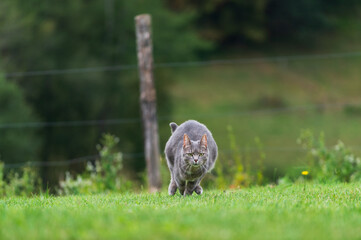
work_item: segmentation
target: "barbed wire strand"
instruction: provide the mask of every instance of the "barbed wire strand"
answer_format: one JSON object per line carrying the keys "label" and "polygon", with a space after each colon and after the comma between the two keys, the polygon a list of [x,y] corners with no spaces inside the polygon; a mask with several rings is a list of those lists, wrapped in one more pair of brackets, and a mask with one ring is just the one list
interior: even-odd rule
{"label": "barbed wire strand", "polygon": [[[236,116],[259,115],[268,115],[285,113],[289,112],[306,111],[318,109],[333,108],[337,108],[342,107],[346,105],[361,105],[361,102],[342,102],[344,103],[314,104],[303,105],[288,107],[284,107],[268,109],[253,110],[247,111],[240,111],[217,113],[185,115],[181,116],[159,116],[158,119],[160,121],[173,121],[181,119],[195,119],[210,118],[229,117]],[[84,126],[107,125],[117,125],[124,124],[137,123],[141,122],[141,118],[121,118],[119,119],[95,120],[73,121],[44,122],[31,122],[9,123],[0,123],[0,129],[25,128],[33,128],[56,127],[69,127]]]}
{"label": "barbed wire strand", "polygon": [[[230,59],[223,59],[203,61],[177,62],[173,62],[155,63],[153,68],[168,68],[191,67],[219,65],[249,64],[258,64],[272,62],[285,62],[301,60],[322,60],[344,58],[361,57],[361,52],[344,52],[342,53],[332,53],[318,54],[300,55],[280,56],[268,57],[252,58]],[[139,67],[135,64],[125,64],[125,65],[89,67],[85,68],[58,69],[48,70],[42,70],[19,72],[2,73],[6,78],[27,77],[41,76],[60,75],[72,74],[89,73],[99,72],[118,71],[133,70]]]}
{"label": "barbed wire strand", "polygon": [[84,126],[105,125],[113,125],[131,123],[139,122],[142,120],[139,118],[124,118],[122,119],[117,119],[99,120],[95,120],[73,121],[69,121],[47,122],[32,122],[12,123],[8,123],[0,124],[0,129],[17,128],[31,128],[52,127],[67,127]]}
{"label": "barbed wire strand", "polygon": [[[12,163],[8,164],[7,162],[4,166],[4,168],[11,168],[32,167],[48,167],[65,166],[84,162],[94,160],[99,158],[99,155],[91,155],[89,156],[80,157],[76,158],[62,161],[36,161],[30,162]],[[140,152],[138,153],[128,153],[122,154],[123,159],[134,159],[143,157],[144,153]]]}
{"label": "barbed wire strand", "polygon": [[46,161],[41,162],[39,161],[18,163],[8,164],[6,163],[4,167],[5,168],[11,168],[30,167],[52,167],[68,165],[79,163],[96,159],[98,156],[99,155],[95,155],[91,156],[86,156],[73,159],[64,161],[50,161],[46,162]]}
{"label": "barbed wire strand", "polygon": [[[92,155],[90,156],[86,156],[72,159],[64,161],[44,162],[26,162],[10,164],[5,164],[4,168],[10,168],[33,167],[49,167],[66,166],[78,163],[94,160],[99,158],[99,155]],[[218,151],[222,155],[229,155],[239,151],[239,153],[256,152],[306,152],[307,150],[301,147],[282,147],[273,146],[269,147],[264,147],[261,149],[255,147],[247,148],[229,149]],[[136,159],[144,157],[144,152],[139,152],[137,153],[130,153],[122,154],[123,159]],[[361,146],[350,146],[350,149],[354,151],[361,151]],[[334,146],[327,146],[327,148],[331,148]]]}

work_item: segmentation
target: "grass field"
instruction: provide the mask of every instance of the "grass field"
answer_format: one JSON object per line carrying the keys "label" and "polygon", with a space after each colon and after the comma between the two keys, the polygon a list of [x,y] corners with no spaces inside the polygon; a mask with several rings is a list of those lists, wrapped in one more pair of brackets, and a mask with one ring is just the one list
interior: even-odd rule
{"label": "grass field", "polygon": [[208,239],[361,239],[361,184],[314,185],[308,184],[305,190],[303,185],[294,185],[271,187],[260,187],[241,190],[215,191],[205,191],[202,196],[193,196],[185,198],[180,196],[169,197],[165,193],[157,194],[119,194],[84,196],[19,198],[9,198],[0,200],[0,239]]}

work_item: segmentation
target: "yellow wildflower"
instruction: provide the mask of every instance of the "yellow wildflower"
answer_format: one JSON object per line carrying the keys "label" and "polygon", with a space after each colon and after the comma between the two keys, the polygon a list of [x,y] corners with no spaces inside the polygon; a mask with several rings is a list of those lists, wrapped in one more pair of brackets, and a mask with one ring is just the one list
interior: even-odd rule
{"label": "yellow wildflower", "polygon": [[306,176],[307,175],[310,173],[307,171],[302,171],[302,175]]}

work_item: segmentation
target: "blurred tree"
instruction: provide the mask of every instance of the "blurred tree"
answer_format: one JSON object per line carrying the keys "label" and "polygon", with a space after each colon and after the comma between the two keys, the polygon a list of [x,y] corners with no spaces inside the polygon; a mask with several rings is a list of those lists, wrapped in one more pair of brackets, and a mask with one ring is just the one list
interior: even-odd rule
{"label": "blurred tree", "polygon": [[298,44],[302,43],[307,46],[311,43],[313,43],[326,32],[338,31],[345,26],[342,25],[346,18],[347,19],[352,19],[355,21],[359,21],[359,14],[361,2],[356,0],[333,0],[329,1],[323,0],[304,0],[298,1],[276,0],[269,0],[265,13],[267,21],[266,26],[268,34],[268,38],[273,41],[291,41]]}
{"label": "blurred tree", "polygon": [[265,10],[269,1],[270,0],[257,0],[253,1],[243,0],[215,0],[209,1],[203,0],[199,1],[183,0],[167,0],[170,8],[178,12],[187,11],[191,10],[197,13],[197,17],[195,19],[200,33],[202,37],[212,40],[219,44],[227,44],[241,40],[253,42],[262,42],[266,40],[265,17]]}
{"label": "blurred tree", "polygon": [[[36,134],[35,129],[8,129],[4,128],[0,130],[0,161],[7,163],[11,163],[32,161],[36,160],[40,145],[40,138]],[[30,121],[28,122],[36,121],[36,119],[32,113],[30,107],[26,103],[22,92],[16,84],[6,81],[4,77],[0,75],[0,123],[18,123],[24,121]]]}
{"label": "blurred tree", "polygon": [[313,42],[326,31],[341,29],[345,18],[352,18],[356,21],[359,21],[359,11],[361,2],[356,0],[301,0],[297,1],[281,0],[212,0],[208,1],[204,0],[197,1],[187,0],[166,0],[169,7],[177,12],[192,11],[197,13],[195,22],[201,35],[205,38],[213,41],[219,46],[225,46],[230,44],[239,43],[249,45],[262,43],[285,42],[296,44],[302,43],[306,46]]}
{"label": "blurred tree", "polygon": [[[160,0],[151,1],[141,0],[106,0],[102,1],[88,0],[42,1],[38,0],[1,0],[0,5],[3,13],[0,17],[0,49],[3,60],[2,68],[9,72],[18,72],[35,70],[62,69],[130,64],[136,64],[135,34],[134,29],[134,17],[138,14],[146,12],[153,15],[154,51],[156,62],[189,60],[195,57],[197,52],[210,45],[200,40],[188,24],[193,19],[191,14],[175,14],[165,9]],[[139,80],[136,70],[121,71],[95,72],[77,74],[69,74],[29,77],[20,77],[15,79],[23,89],[30,104],[42,121],[60,121],[127,118],[139,118],[138,93]],[[41,131],[44,142],[41,159],[45,161],[53,161],[80,156],[89,155],[96,152],[95,146],[102,132],[110,132],[120,137],[121,150],[125,152],[143,152],[141,122],[135,122],[126,124],[109,126],[100,124],[96,127],[83,126],[81,127],[45,128]],[[169,81],[164,81],[169,77],[165,72],[157,71],[156,76],[160,113],[171,111],[164,88]],[[43,168],[43,178],[56,182],[61,168],[53,169]],[[140,159],[125,160],[125,165],[137,171],[143,170],[144,162]]]}

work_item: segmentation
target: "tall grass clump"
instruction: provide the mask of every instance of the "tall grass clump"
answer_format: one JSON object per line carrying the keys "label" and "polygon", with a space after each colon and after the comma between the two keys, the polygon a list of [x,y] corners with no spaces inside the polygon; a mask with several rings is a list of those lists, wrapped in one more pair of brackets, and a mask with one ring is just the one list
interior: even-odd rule
{"label": "tall grass clump", "polygon": [[129,187],[129,182],[124,181],[121,177],[121,171],[123,167],[122,163],[123,161],[122,153],[117,150],[117,145],[119,142],[119,138],[109,134],[104,134],[100,144],[96,147],[99,153],[99,158],[94,163],[88,162],[85,172],[74,177],[68,172],[67,172],[64,180],[60,181],[60,188],[58,192],[62,195],[77,194],[84,194],[105,192],[114,191],[121,191]]}
{"label": "tall grass clump", "polygon": [[323,132],[316,138],[311,130],[303,130],[297,142],[307,151],[306,160],[306,167],[310,174],[310,178],[316,181],[328,183],[329,182],[350,182],[359,181],[361,178],[361,162],[359,157],[352,153],[350,148],[346,147],[342,141],[338,141],[336,145],[329,147],[326,146]]}
{"label": "tall grass clump", "polygon": [[[230,151],[225,154],[220,156],[216,164],[215,171],[216,176],[214,179],[215,186],[220,189],[233,188],[239,188],[252,186],[257,185],[261,185],[265,183],[264,174],[263,175],[264,167],[264,161],[266,156],[263,150],[263,146],[259,138],[255,138],[253,143],[256,147],[257,150],[255,155],[252,156],[248,155],[249,151],[241,152],[237,142],[236,137],[233,132],[233,128],[229,125],[227,128],[230,147]],[[250,163],[250,159],[252,158],[252,162],[256,163],[253,167]]]}
{"label": "tall grass clump", "polygon": [[29,167],[25,167],[17,171],[12,171],[5,173],[4,163],[0,162],[0,197],[5,197],[5,196],[9,197],[18,196],[30,196],[41,192],[41,181],[37,174],[36,170]]}

